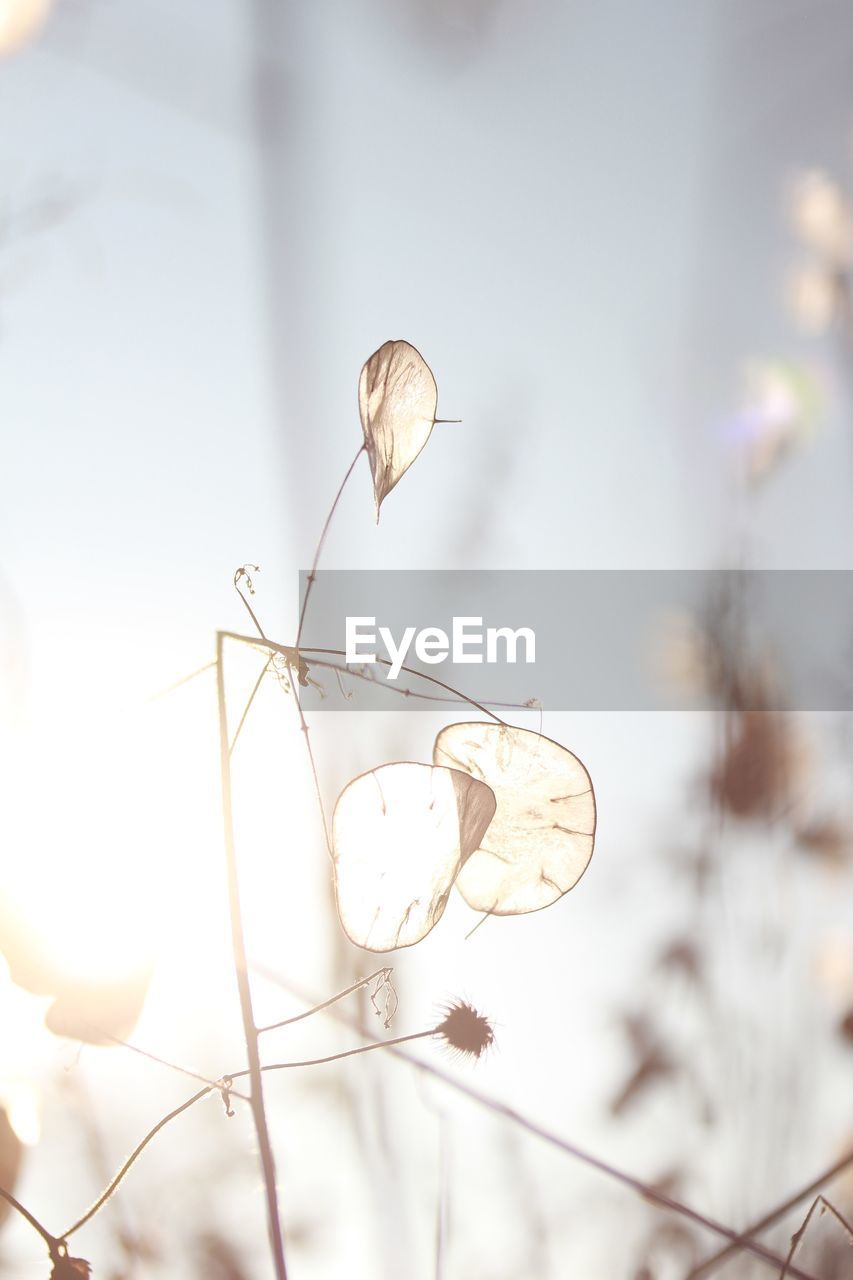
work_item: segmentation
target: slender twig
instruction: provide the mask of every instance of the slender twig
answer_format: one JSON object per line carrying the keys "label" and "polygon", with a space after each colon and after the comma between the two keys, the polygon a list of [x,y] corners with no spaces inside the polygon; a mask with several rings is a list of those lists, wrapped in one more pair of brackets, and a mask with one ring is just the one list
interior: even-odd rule
{"label": "slender twig", "polygon": [[332,856],[332,842],[319,774],[311,741],[309,727],[302,707],[297,682],[292,682],[293,703],[296,709],[302,734],[304,739],[316,797],[319,809],[327,852]]}
{"label": "slender twig", "polygon": [[828,1201],[819,1194],[812,1203],[801,1225],[792,1237],[789,1251],[778,1280],[784,1280],[792,1273],[791,1266],[794,1257],[807,1231],[816,1209],[820,1206],[821,1212],[828,1211],[833,1215],[853,1242],[853,1228],[839,1211]]}
{"label": "slender twig", "polygon": [[146,1135],[132,1152],[108,1186],[89,1209],[63,1234],[63,1239],[68,1239],[90,1221],[107,1202],[124,1179],[141,1154],[159,1133],[173,1120],[185,1112],[194,1104],[214,1091],[210,1087],[204,1087],[159,1120]]}
{"label": "slender twig", "polygon": [[212,661],[177,680],[167,687],[149,696],[146,700],[147,703],[151,703],[160,699],[175,691],[208,671],[213,670],[216,666],[216,662]]}
{"label": "slender twig", "polygon": [[[62,1236],[62,1240],[68,1239],[91,1220],[110,1199],[143,1152],[164,1128],[198,1102],[221,1088],[219,1083],[199,1090],[157,1122],[134,1149],[105,1190],[84,1215],[75,1222]],[[381,1049],[391,1049],[407,1042],[437,1036],[437,1028],[430,1029],[383,1041],[376,1041],[341,1052],[312,1059],[266,1064],[260,1068],[261,1072],[274,1072],[323,1065]],[[251,1077],[251,1069],[243,1069],[222,1077],[224,1082]],[[52,1240],[34,1219],[28,1219],[48,1238]]]}
{"label": "slender twig", "polygon": [[234,750],[242,730],[245,724],[253,704],[271,664],[273,658],[269,658],[265,663],[253,687],[243,711],[239,722],[230,743],[229,750],[229,755],[233,755]]}
{"label": "slender twig", "polygon": [[241,589],[241,581],[245,577],[250,594],[254,594],[254,588],[248,571],[251,570],[257,573],[261,568],[257,565],[250,565],[246,564],[236,570],[233,579],[233,585],[240,599],[247,611],[261,638],[266,638],[262,627],[251,605]]}
{"label": "slender twig", "polygon": [[[208,1085],[212,1089],[222,1089],[222,1080],[217,1081],[194,1070],[173,1062],[112,1034],[93,1024],[87,1023],[92,1031],[116,1045],[130,1051],[174,1072]],[[250,1096],[228,1089],[230,1096],[239,1098],[244,1101],[251,1102]]]}
{"label": "slender twig", "polygon": [[64,1237],[54,1237],[43,1225],[11,1192],[0,1186],[0,1197],[12,1208],[29,1223],[32,1228],[39,1234],[48,1246],[52,1258],[55,1256]]}
{"label": "slender twig", "polygon": [[853,1151],[849,1151],[841,1158],[815,1178],[806,1186],[800,1189],[749,1226],[740,1234],[738,1240],[728,1245],[700,1263],[689,1272],[686,1280],[698,1280],[709,1275],[734,1254],[748,1238],[755,1236],[774,1225],[791,1211],[815,1194],[841,1174],[853,1166]]}
{"label": "slender twig", "polygon": [[359,980],[337,994],[301,1013],[257,1029],[259,1035],[288,1026],[308,1018],[331,1007],[335,1004],[367,986],[375,980],[381,978],[387,982],[392,971],[390,967],[384,967]]}
{"label": "slender twig", "polygon": [[[689,1205],[670,1197],[550,1131],[509,1106],[481,1092],[440,1068],[417,1057],[398,1046],[389,1047],[389,1053],[426,1073],[477,1104],[509,1121],[534,1136],[626,1186],[645,1200],[679,1215],[746,1250],[778,1270],[785,1262],[782,1258],[756,1241],[744,1240],[733,1230],[693,1209]],[[265,976],[296,997],[312,1005],[316,1003],[311,995],[268,969],[263,969]],[[361,1023],[335,1007],[331,1012],[335,1019],[357,1030],[361,1030]],[[797,1280],[818,1280],[814,1275],[794,1267],[789,1274]]]}
{"label": "slender twig", "polygon": [[317,567],[323,550],[330,525],[344,490],[352,474],[360,456],[365,450],[365,444],[362,443],[349,466],[339,487],[326,518],[315,551],[310,572],[307,577],[305,594],[302,602],[295,646],[299,647],[304,627],[308,603],[316,576]]}
{"label": "slender twig", "polygon": [[[486,705],[482,704],[455,687],[427,673],[402,664],[400,670],[445,690],[459,700],[488,716],[499,724],[506,726],[506,722],[492,711]],[[224,631],[217,633],[220,638],[281,654],[293,665],[295,658],[295,646],[288,646],[267,638],[262,639],[235,632]],[[299,651],[300,655],[316,654],[346,657],[345,650],[330,648],[304,648]],[[375,660],[379,665],[392,666],[392,662],[377,655]]]}
{"label": "slender twig", "polygon": [[[438,704],[453,705],[465,704],[468,700],[461,694],[445,697],[439,694],[415,690],[408,686],[378,681],[372,671],[361,666],[340,664],[312,657],[310,667],[333,672],[339,676],[345,675],[371,684],[376,687],[402,698],[426,701]],[[541,732],[542,705],[497,700],[488,700],[487,705],[494,708],[518,712],[529,711],[539,711]],[[177,681],[167,689],[151,696],[147,701],[151,702],[178,688],[204,672],[215,668],[216,664],[214,661]],[[424,674],[418,671],[419,676]]]}
{"label": "slender twig", "polygon": [[275,1166],[264,1103],[258,1044],[258,1034],[254,1019],[241,908],[233,823],[230,756],[224,670],[224,633],[218,632],[217,637],[217,698],[219,727],[223,826],[234,963],[249,1066],[250,1096],[266,1193],[269,1235],[277,1280],[286,1280],[287,1275],[276,1185]]}
{"label": "slender twig", "polygon": [[[383,1041],[376,1041],[334,1054],[304,1060],[267,1064],[259,1068],[263,1073],[317,1066],[384,1049],[448,1086],[477,1104],[518,1126],[523,1130],[627,1187],[647,1201],[677,1214],[711,1232],[727,1239],[777,1269],[785,1265],[785,1260],[756,1241],[743,1240],[731,1229],[623,1171],[538,1124],[513,1108],[483,1093],[440,1068],[408,1053],[402,1046],[413,1041],[442,1035],[437,1027]],[[65,1240],[91,1220],[110,1198],[146,1147],[164,1127],[219,1086],[202,1088],[159,1121],[135,1148],[105,1191],[94,1204],[60,1239]],[[788,1275],[798,1280],[818,1280],[810,1273],[789,1265]],[[231,1081],[252,1076],[251,1068],[227,1074],[223,1079]],[[278,979],[279,984],[300,998],[307,998],[290,984]],[[332,1015],[351,1026],[354,1021],[334,1008]]]}
{"label": "slender twig", "polygon": [[[409,1061],[474,1102],[518,1126],[528,1133],[625,1186],[656,1206],[670,1211],[717,1235],[733,1241],[737,1239],[737,1233],[716,1220],[665,1194],[648,1184],[545,1128],[508,1105],[492,1098],[437,1067],[411,1055],[399,1053]],[[778,1269],[783,1263],[783,1259],[771,1250],[752,1240],[744,1242],[743,1247],[767,1264]],[[799,1280],[818,1280],[810,1273],[795,1269],[789,1273]]]}
{"label": "slender twig", "polygon": [[[451,685],[423,671],[401,664],[400,670],[423,680],[445,690],[456,698],[486,715],[502,725],[507,724],[486,705],[482,704]],[[299,652],[304,655],[320,654],[346,658],[346,650],[331,648],[325,648],[303,647]],[[374,660],[379,664],[390,668],[393,664],[391,660],[382,658],[376,655]]]}
{"label": "slender twig", "polygon": [[[417,691],[409,687],[380,681],[369,671],[361,667],[330,662],[312,656],[310,664],[312,668],[331,671],[341,675],[346,675],[370,683],[375,687],[408,699],[420,700],[449,705],[471,704],[471,699],[460,692],[448,697],[430,693]],[[540,732],[542,711],[541,705],[488,699],[483,706],[519,712],[528,711],[538,711],[540,715]],[[318,651],[303,649],[302,653]],[[419,676],[424,676],[424,672],[414,672]]]}

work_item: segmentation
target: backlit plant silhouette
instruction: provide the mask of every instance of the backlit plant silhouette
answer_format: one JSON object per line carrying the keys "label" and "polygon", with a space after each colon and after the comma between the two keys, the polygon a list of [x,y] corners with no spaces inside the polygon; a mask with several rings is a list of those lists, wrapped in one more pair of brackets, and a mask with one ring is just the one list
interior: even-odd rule
{"label": "backlit plant silhouette", "polygon": [[[431,762],[399,761],[383,764],[354,779],[342,790],[330,825],[323,816],[341,926],[352,942],[368,951],[385,952],[417,943],[439,922],[454,884],[473,908],[495,916],[538,910],[555,902],[576,884],[592,857],[596,807],[588,773],[573,754],[540,734],[512,726],[455,690],[450,691],[492,720],[449,725],[437,737]],[[358,393],[363,439],[324,524],[305,591],[294,645],[269,640],[244,590],[253,596],[252,565],[238,569],[234,582],[259,634],[255,637],[220,631],[216,638],[216,673],[224,838],[234,960],[248,1065],[210,1081],[152,1128],[93,1206],[67,1230],[54,1236],[4,1187],[2,1195],[45,1239],[56,1280],[89,1273],[88,1262],[70,1255],[68,1240],[104,1206],[147,1145],[170,1122],[201,1098],[218,1091],[230,1116],[234,1099],[247,1102],[252,1112],[264,1178],[271,1248],[277,1277],[284,1280],[286,1268],[274,1162],[263,1092],[263,1072],[308,1066],[435,1036],[458,1052],[478,1059],[495,1039],[490,1022],[467,1001],[453,1001],[436,1024],[423,1031],[303,1062],[261,1063],[260,1036],[292,1019],[259,1028],[254,1017],[234,833],[231,757],[261,682],[259,678],[233,736],[226,708],[225,644],[229,642],[252,646],[266,656],[262,676],[271,670],[296,703],[313,769],[313,755],[299,695],[314,671],[347,671],[346,664],[328,661],[337,652],[300,646],[317,564],[341,494],[362,452],[368,454],[378,520],[382,504],[423,449],[437,421],[438,390],[431,370],[415,348],[403,340],[383,343],[362,367]],[[81,985],[66,978],[31,946],[13,915],[1,921],[0,941],[14,981],[34,994],[54,996],[46,1024],[57,1034],[92,1044],[122,1043],[139,1017],[150,975],[128,982]],[[396,1003],[387,968],[317,1006],[316,1012],[372,982],[374,1009],[383,991],[386,1028]],[[246,1094],[234,1086],[248,1080]]]}
{"label": "backlit plant silhouette", "polygon": [[[382,953],[418,943],[439,923],[453,887],[484,918],[538,911],[559,901],[584,875],[594,848],[596,812],[592,783],[584,766],[569,750],[541,734],[517,727],[431,676],[406,667],[410,675],[466,703],[483,718],[446,725],[437,735],[430,761],[397,760],[378,764],[345,785],[327,821],[300,691],[327,673],[361,675],[339,651],[301,645],[309,600],[325,538],[344,486],[363,451],[369,457],[377,512],[423,448],[438,420],[436,380],[418,352],[405,341],[385,342],[364,365],[358,386],[363,438],[325,522],[309,574],[294,643],[286,645],[267,636],[253,606],[255,565],[238,568],[234,581],[258,635],[218,632],[215,659],[223,824],[235,974],[240,1000],[247,1061],[214,1080],[177,1067],[197,1081],[195,1091],[148,1130],[93,1205],[65,1230],[54,1233],[5,1186],[0,1195],[43,1238],[55,1280],[89,1275],[89,1262],[72,1255],[70,1242],[107,1204],[151,1142],[198,1101],[218,1094],[229,1117],[244,1103],[253,1116],[264,1183],[271,1252],[277,1280],[287,1278],[282,1222],[263,1086],[267,1073],[308,1068],[380,1050],[411,1060],[424,1072],[542,1141],[618,1182],[648,1202],[711,1234],[730,1251],[746,1252],[778,1274],[813,1280],[797,1263],[794,1246],[786,1259],[756,1239],[767,1219],[740,1233],[568,1141],[433,1064],[409,1057],[408,1043],[433,1038],[466,1058],[480,1059],[494,1041],[492,1022],[467,1000],[453,999],[430,1026],[409,1035],[363,1043],[338,1053],[295,1061],[262,1061],[263,1035],[325,1009],[336,1010],[345,998],[366,989],[387,1030],[397,1004],[389,966],[381,968],[297,1016],[259,1027],[254,1010],[241,905],[232,793],[232,756],[265,675],[276,678],[296,707],[317,787],[342,930],[359,948]],[[83,985],[71,983],[34,953],[14,920],[0,920],[0,938],[15,980],[29,990],[54,996],[47,1023],[56,1033],[92,1044],[124,1043],[145,999],[146,983]],[[237,725],[231,729],[226,704],[225,645],[247,646],[262,656],[263,668]],[[813,1183],[776,1212],[787,1212],[816,1194]]]}

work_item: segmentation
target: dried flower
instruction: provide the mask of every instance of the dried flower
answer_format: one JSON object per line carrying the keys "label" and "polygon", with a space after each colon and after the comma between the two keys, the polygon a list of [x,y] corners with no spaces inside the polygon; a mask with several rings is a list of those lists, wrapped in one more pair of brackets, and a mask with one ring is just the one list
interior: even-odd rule
{"label": "dried flower", "polygon": [[491,1024],[487,1018],[476,1011],[470,1003],[458,999],[445,1007],[445,1018],[436,1026],[436,1034],[442,1036],[448,1045],[462,1055],[470,1055],[479,1059],[482,1055],[494,1042],[494,1032]]}

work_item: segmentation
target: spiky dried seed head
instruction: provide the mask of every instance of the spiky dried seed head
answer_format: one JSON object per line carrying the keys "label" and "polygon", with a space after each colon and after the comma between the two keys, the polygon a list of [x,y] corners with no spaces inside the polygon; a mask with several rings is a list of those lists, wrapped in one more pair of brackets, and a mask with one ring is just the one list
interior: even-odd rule
{"label": "spiky dried seed head", "polygon": [[441,1035],[449,1046],[464,1055],[470,1055],[478,1059],[494,1042],[495,1037],[492,1025],[486,1017],[478,1013],[469,1002],[458,1000],[446,1006],[444,1019],[436,1026],[436,1034]]}

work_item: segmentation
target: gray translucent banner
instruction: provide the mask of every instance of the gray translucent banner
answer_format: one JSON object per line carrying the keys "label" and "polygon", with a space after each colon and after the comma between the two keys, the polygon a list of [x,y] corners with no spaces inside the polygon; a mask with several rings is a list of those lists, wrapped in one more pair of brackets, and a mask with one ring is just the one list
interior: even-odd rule
{"label": "gray translucent banner", "polygon": [[[839,711],[853,709],[853,572],[843,571],[322,571],[316,574],[301,647],[311,672],[303,703],[310,710],[354,710],[435,709],[431,697],[452,697],[436,680],[481,703],[540,704],[550,710],[648,710],[711,709],[733,704],[758,711],[772,705],[794,710]],[[349,641],[349,674],[334,670],[345,665]],[[300,574],[300,601],[307,580]],[[517,632],[513,662],[511,632]]]}

